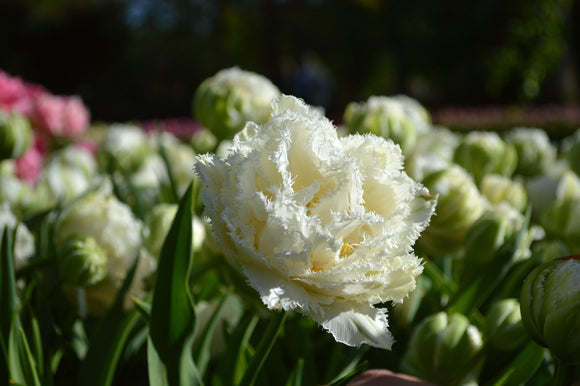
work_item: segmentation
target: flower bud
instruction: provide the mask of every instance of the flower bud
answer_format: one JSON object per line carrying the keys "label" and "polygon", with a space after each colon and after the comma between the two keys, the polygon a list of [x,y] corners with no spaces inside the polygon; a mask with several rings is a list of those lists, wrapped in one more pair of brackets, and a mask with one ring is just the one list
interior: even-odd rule
{"label": "flower bud", "polygon": [[520,212],[524,212],[528,203],[526,190],[524,186],[521,182],[511,179],[507,177],[495,174],[489,174],[484,176],[481,182],[480,190],[482,194],[491,204],[496,205],[503,202],[508,204]]}
{"label": "flower bud", "polygon": [[91,154],[86,150],[73,146],[68,146],[53,153],[39,175],[38,184],[46,186],[46,192],[50,198],[66,203],[71,201],[87,190],[90,185],[91,179],[96,175],[97,169],[96,162]]}
{"label": "flower bud", "polygon": [[478,184],[486,174],[498,174],[506,176],[511,176],[515,170],[517,162],[517,154],[515,148],[510,144],[502,140],[496,132],[471,132],[463,138],[463,140],[455,150],[454,157],[454,161],[466,169],[474,178]]}
{"label": "flower bud", "polygon": [[27,119],[17,113],[7,114],[0,112],[0,160],[21,157],[32,143],[33,135],[30,124]]}
{"label": "flower bud", "polygon": [[562,145],[562,152],[564,157],[568,162],[572,170],[578,175],[580,175],[580,128],[575,133],[568,137],[563,140]]}
{"label": "flower bud", "polygon": [[493,348],[504,351],[511,351],[517,348],[529,338],[521,319],[520,305],[517,299],[503,299],[493,304],[490,308],[486,316],[485,333],[488,342]]}
{"label": "flower bud", "polygon": [[565,243],[561,240],[557,239],[551,240],[543,239],[533,244],[532,249],[532,259],[540,263],[544,263],[553,260],[562,256],[567,256],[571,254]]}
{"label": "flower bud", "polygon": [[72,234],[63,241],[58,248],[58,268],[60,276],[64,283],[82,287],[90,286],[99,282],[105,278],[107,274],[107,253],[99,246],[94,238],[85,234]]}
{"label": "flower bud", "polygon": [[[97,156],[100,164],[106,170],[108,166],[117,168],[117,165],[127,172],[133,172],[140,168],[149,154],[152,152],[148,138],[144,131],[139,127],[130,125],[114,124],[109,127],[99,148]],[[110,164],[111,158],[118,165]]]}
{"label": "flower bud", "polygon": [[422,181],[425,176],[433,172],[441,170],[446,168],[453,163],[453,156],[455,149],[459,143],[459,139],[458,135],[443,127],[432,126],[423,133],[418,136],[416,144],[411,153],[406,156],[405,169],[412,178],[418,181]]}
{"label": "flower bud", "polygon": [[213,151],[216,147],[218,145],[218,141],[215,135],[209,130],[205,128],[201,128],[201,129],[192,135],[190,141],[195,151],[200,154],[208,153]]}
{"label": "flower bud", "polygon": [[80,233],[93,237],[100,249],[106,251],[107,261],[107,278],[94,286],[87,288],[88,306],[88,312],[92,314],[101,313],[107,309],[113,302],[116,291],[120,288],[127,273],[137,256],[141,256],[134,279],[125,301],[126,306],[131,304],[130,296],[143,296],[147,285],[146,281],[156,268],[156,262],[142,247],[142,224],[134,215],[128,206],[116,198],[112,193],[112,187],[109,180],[103,178],[94,190],[90,190],[64,208],[56,220],[54,232],[54,240],[57,245],[64,243],[70,236]]}
{"label": "flower bud", "polygon": [[544,130],[535,128],[522,128],[515,128],[506,134],[505,139],[515,147],[517,154],[517,160],[516,173],[526,177],[534,176],[543,173],[555,161],[557,150],[555,146],[551,143],[549,138]]}
{"label": "flower bud", "polygon": [[469,323],[468,319],[461,314],[454,314],[448,317],[444,311],[428,317],[418,325],[411,336],[407,350],[402,359],[401,368],[403,372],[439,383],[447,383],[463,373],[464,369],[482,347],[482,341],[481,334],[477,328]]}
{"label": "flower bud", "polygon": [[532,214],[535,221],[539,221],[544,212],[556,202],[571,198],[580,198],[580,178],[570,169],[568,164],[564,162],[556,162],[544,173],[527,181],[526,186],[529,200],[533,208]]}
{"label": "flower bud", "polygon": [[196,91],[193,100],[193,112],[195,117],[203,126],[208,128],[219,140],[232,138],[235,133],[242,129],[247,121],[252,121],[256,123],[263,123],[268,120],[271,110],[272,100],[280,95],[278,88],[269,80],[263,76],[234,67],[222,70],[213,76],[203,81]]}
{"label": "flower bud", "polygon": [[[490,262],[495,258],[500,247],[518,231],[519,231],[524,222],[524,216],[519,212],[507,204],[503,203],[488,209],[469,227],[465,237],[464,256],[467,261],[478,264],[485,264]],[[525,248],[529,247],[529,243]]]}
{"label": "flower bud", "polygon": [[535,341],[551,350],[553,354],[566,364],[575,365],[580,365],[580,256],[576,255],[565,259],[558,259],[543,264],[532,270],[524,282],[520,297],[522,321],[528,332]]}
{"label": "flower bud", "polygon": [[400,146],[404,154],[410,153],[416,142],[418,127],[428,124],[428,116],[423,116],[416,114],[412,114],[408,105],[402,100],[395,97],[378,96],[374,96],[369,98],[367,102],[359,103],[351,102],[346,108],[344,115],[344,119],[347,129],[350,133],[364,133],[368,132],[391,140]]}
{"label": "flower bud", "polygon": [[487,204],[485,200],[480,194],[471,177],[464,169],[456,165],[452,165],[448,168],[431,174],[424,178],[423,183],[432,195],[438,195],[436,210],[436,215],[432,217],[430,224],[419,239],[420,245],[430,254],[441,255],[457,252],[463,245],[466,233],[469,228],[485,209]]}
{"label": "flower bud", "polygon": [[548,237],[557,239],[561,239],[565,243],[572,253],[580,251],[580,198],[571,198],[556,202],[541,216],[541,224],[544,228]]}

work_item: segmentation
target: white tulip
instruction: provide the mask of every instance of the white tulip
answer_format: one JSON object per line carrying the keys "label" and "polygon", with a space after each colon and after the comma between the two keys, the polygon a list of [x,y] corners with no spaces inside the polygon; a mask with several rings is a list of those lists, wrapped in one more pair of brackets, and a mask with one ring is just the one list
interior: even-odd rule
{"label": "white tulip", "polygon": [[263,302],[271,309],[295,310],[310,316],[332,334],[337,341],[356,347],[364,343],[389,349],[394,341],[388,327],[386,311],[373,305],[389,301],[402,302],[415,287],[415,279],[422,271],[421,261],[413,253],[411,248],[433,213],[436,201],[424,187],[407,176],[403,170],[403,157],[399,147],[392,142],[372,135],[353,135],[339,138],[331,122],[299,99],[283,95],[273,103],[271,120],[260,126],[250,121],[234,139],[232,151],[225,159],[211,154],[200,156],[195,168],[204,186],[203,199],[206,214],[210,219],[217,244],[228,258],[240,265],[249,282],[259,293]]}

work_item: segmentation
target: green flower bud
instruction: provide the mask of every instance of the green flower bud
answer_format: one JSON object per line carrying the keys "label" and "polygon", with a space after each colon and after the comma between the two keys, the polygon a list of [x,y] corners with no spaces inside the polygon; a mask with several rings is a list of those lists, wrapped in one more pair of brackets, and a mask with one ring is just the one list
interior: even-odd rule
{"label": "green flower bud", "polygon": [[408,154],[412,149],[416,143],[419,126],[423,126],[428,124],[428,116],[423,116],[420,114],[413,114],[413,110],[408,103],[403,100],[396,97],[376,96],[368,98],[367,102],[359,103],[352,102],[347,105],[344,114],[344,122],[347,128],[350,133],[371,133],[391,140],[400,146],[404,154]]}
{"label": "green flower bud", "polygon": [[482,344],[481,334],[477,328],[469,323],[468,319],[461,314],[455,314],[448,317],[446,313],[440,312],[426,318],[416,328],[411,336],[407,350],[402,358],[401,370],[406,373],[441,384],[447,383],[460,375],[481,348]]}
{"label": "green flower bud", "polygon": [[19,114],[15,112],[8,114],[0,112],[0,160],[21,157],[32,143],[33,135],[32,129],[28,120]]}
{"label": "green flower bud", "polygon": [[[520,230],[524,222],[524,216],[508,204],[502,203],[489,209],[471,225],[466,234],[464,256],[467,261],[478,264],[485,264],[490,262],[496,257],[499,250],[504,244]],[[529,244],[525,246],[527,251]],[[530,256],[528,251],[527,256]]]}
{"label": "green flower bud", "polygon": [[553,238],[560,239],[565,242],[572,253],[580,252],[580,198],[568,199],[556,202],[541,216],[541,224],[544,228],[548,237]]}
{"label": "green flower bud", "polygon": [[539,221],[542,216],[554,203],[568,199],[575,198],[580,198],[580,178],[571,170],[566,162],[559,162],[557,161],[544,173],[534,178],[530,179],[526,182],[526,188],[528,193],[528,197],[533,209],[532,215],[535,221]]}
{"label": "green flower bud", "polygon": [[571,254],[565,243],[561,240],[558,239],[552,240],[543,239],[533,244],[532,249],[532,259],[540,263],[544,263],[553,260],[562,256],[567,256]]}
{"label": "green flower bud", "polygon": [[147,287],[147,278],[156,270],[156,262],[142,246],[142,224],[134,215],[128,205],[118,200],[112,193],[112,185],[109,180],[103,179],[92,189],[65,207],[56,220],[54,230],[54,241],[56,245],[63,244],[70,236],[81,233],[92,237],[100,248],[106,252],[107,260],[107,279],[94,286],[89,287],[86,291],[88,299],[88,312],[92,314],[99,313],[111,305],[115,297],[115,293],[121,286],[136,257],[140,255],[139,263],[132,283],[125,300],[126,307],[131,305],[130,296],[142,297]]}
{"label": "green flower bud", "polygon": [[138,170],[143,164],[145,160],[152,152],[151,146],[148,138],[144,131],[139,127],[131,125],[117,124],[109,126],[99,147],[97,158],[102,169],[107,170],[110,168],[116,169],[120,167],[125,171],[129,173]]}
{"label": "green flower bud", "polygon": [[441,170],[446,168],[453,163],[453,154],[460,141],[458,135],[443,127],[432,126],[423,133],[418,136],[416,144],[411,153],[407,155],[405,166],[407,173],[414,179],[421,182],[425,176],[433,172]]}
{"label": "green flower bud", "polygon": [[419,245],[426,250],[428,254],[442,255],[457,252],[463,245],[467,230],[484,211],[487,203],[480,194],[471,177],[464,169],[456,165],[452,165],[448,168],[428,175],[422,182],[432,195],[438,195],[438,199],[435,214],[431,219],[430,223],[419,239]]}
{"label": "green flower bud", "polygon": [[527,207],[528,202],[527,197],[527,193],[524,185],[520,182],[507,177],[494,174],[488,174],[483,177],[480,186],[480,190],[482,194],[491,204],[496,205],[503,202],[510,205],[520,212],[524,212]]}
{"label": "green flower bud", "polygon": [[515,148],[510,144],[502,140],[496,132],[471,132],[465,136],[460,144],[455,150],[454,157],[454,161],[466,169],[474,178],[478,184],[486,174],[497,174],[507,176],[511,176],[515,170],[517,163],[517,154]]}
{"label": "green flower bud", "polygon": [[566,364],[575,365],[580,365],[580,256],[576,255],[570,258],[554,260],[540,265],[530,272],[523,285],[520,298],[521,314],[523,323],[531,337],[540,344],[550,349],[554,355]]}
{"label": "green flower bud", "polygon": [[572,170],[578,175],[580,175],[580,128],[576,132],[562,141],[562,152],[564,157],[568,162]]}
{"label": "green flower bud", "polygon": [[60,201],[66,203],[70,202],[83,193],[89,188],[91,180],[96,174],[97,168],[96,162],[91,153],[75,146],[68,146],[53,153],[45,166],[39,176],[38,185],[46,187],[46,194],[55,201]]}
{"label": "green flower bud", "polygon": [[15,173],[13,160],[0,161],[0,203],[7,203],[15,214],[22,218],[26,214],[30,208],[33,197],[32,187],[18,178]]}
{"label": "green flower bud", "polygon": [[517,299],[503,299],[493,304],[490,308],[486,316],[486,320],[484,333],[487,338],[488,343],[494,348],[499,350],[508,351],[514,350],[520,346],[529,338],[521,319],[520,305]]}
{"label": "green flower bud", "polygon": [[514,146],[517,152],[517,160],[516,173],[526,177],[534,176],[542,173],[548,169],[551,164],[556,160],[557,148],[551,143],[549,138],[544,130],[535,128],[521,128],[515,128],[506,134],[505,139]]}
{"label": "green flower bud", "polygon": [[198,131],[191,137],[190,141],[194,149],[197,153],[202,154],[206,153],[213,152],[218,144],[218,141],[215,135],[209,130],[205,128]]}
{"label": "green flower bud", "polygon": [[202,125],[210,130],[219,140],[233,138],[234,134],[243,128],[247,121],[252,121],[256,123],[263,123],[269,119],[272,100],[280,95],[279,89],[269,80],[263,76],[234,67],[222,70],[213,76],[203,81],[196,91],[193,100],[193,114]]}
{"label": "green flower bud", "polygon": [[58,246],[58,268],[60,276],[64,283],[84,287],[93,285],[99,282],[105,278],[107,274],[107,253],[99,246],[94,238],[84,234],[73,234],[68,237]]}

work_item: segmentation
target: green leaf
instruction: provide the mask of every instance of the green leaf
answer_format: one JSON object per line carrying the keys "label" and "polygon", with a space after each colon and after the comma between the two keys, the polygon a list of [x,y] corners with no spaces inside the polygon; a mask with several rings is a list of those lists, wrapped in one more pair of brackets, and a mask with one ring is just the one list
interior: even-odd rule
{"label": "green leaf", "polygon": [[1,238],[0,261],[0,355],[0,383],[4,383],[9,379],[8,358],[8,350],[11,327],[13,316],[16,312],[16,296],[15,281],[13,263],[13,234],[6,226]]}
{"label": "green leaf", "polygon": [[190,292],[188,280],[193,257],[193,227],[192,223],[193,209],[193,182],[182,198],[176,215],[163,245],[158,266],[151,310],[150,331],[151,345],[165,369],[169,386],[202,383],[197,370],[193,361],[191,348],[196,330],[196,317]]}
{"label": "green leaf", "polygon": [[226,342],[228,343],[226,349],[220,357],[217,365],[217,369],[212,380],[212,385],[221,386],[228,386],[238,384],[241,380],[247,368],[247,360],[248,352],[252,351],[249,342],[255,328],[259,320],[259,316],[250,312],[247,312],[232,333],[227,335]]}
{"label": "green leaf", "polygon": [[147,342],[147,355],[148,371],[149,381],[150,385],[159,386],[169,386],[169,383],[167,375],[166,368],[163,364],[152,342],[151,337],[148,337]]}
{"label": "green leaf", "polygon": [[162,142],[161,137],[161,132],[158,133],[159,153],[165,166],[170,184],[171,192],[173,197],[173,202],[179,202],[179,197],[178,188],[175,179],[170,161],[165,147]]}
{"label": "green leaf", "polygon": [[329,383],[329,385],[340,385],[345,384],[352,378],[359,373],[365,370],[368,365],[367,362],[359,363],[361,359],[364,355],[371,347],[367,345],[363,345],[355,350],[349,350],[350,352],[346,360],[342,365],[339,374],[334,377]]}
{"label": "green leaf", "polygon": [[228,297],[228,294],[223,295],[218,304],[199,339],[199,342],[194,349],[193,355],[201,377],[205,374],[210,358],[211,349],[211,345],[213,338],[219,315]]}
{"label": "green leaf", "polygon": [[9,346],[8,350],[9,356],[9,363],[10,377],[11,381],[30,386],[36,385],[40,386],[41,384],[40,379],[38,375],[36,362],[32,354],[25,334],[20,324],[20,321],[17,314],[14,314],[12,322],[9,340]]}
{"label": "green leaf", "polygon": [[345,385],[352,379],[356,376],[364,371],[368,369],[368,362],[364,361],[356,366],[354,369],[345,373],[341,373],[339,376],[329,383],[329,386],[340,386]]}
{"label": "green leaf", "polygon": [[277,337],[282,329],[287,316],[287,312],[283,311],[274,312],[274,313],[262,337],[240,384],[240,385],[245,386],[253,385],[275,342]]}
{"label": "green leaf", "polygon": [[126,316],[123,310],[123,302],[133,280],[139,260],[139,256],[137,256],[125,279],[121,288],[117,294],[113,305],[105,317],[101,319],[96,329],[90,338],[89,345],[89,349],[84,360],[82,361],[80,369],[80,383],[84,385],[91,386],[111,385],[113,381],[116,369],[123,350],[132,330],[133,330],[140,318],[137,310],[133,310]]}
{"label": "green leaf", "polygon": [[151,309],[151,305],[150,303],[137,298],[132,298],[132,300],[135,306],[136,310],[140,313],[141,317],[145,320],[148,325],[150,321]]}
{"label": "green leaf", "polygon": [[523,349],[514,359],[512,362],[507,365],[499,375],[486,385],[503,386],[520,385],[524,384],[531,379],[540,366],[544,358],[546,349],[533,342],[529,342]]}

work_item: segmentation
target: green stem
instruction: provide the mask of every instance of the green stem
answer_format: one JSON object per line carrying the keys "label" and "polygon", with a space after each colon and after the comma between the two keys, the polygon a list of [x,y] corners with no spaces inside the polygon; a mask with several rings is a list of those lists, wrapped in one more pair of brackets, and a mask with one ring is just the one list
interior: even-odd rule
{"label": "green stem", "polygon": [[556,357],[554,357],[555,365],[555,372],[554,379],[551,386],[562,386],[571,385],[572,383],[575,371],[575,366],[564,363]]}
{"label": "green stem", "polygon": [[277,337],[281,331],[288,313],[284,311],[279,312],[275,312],[267,327],[267,328],[259,343],[256,351],[249,365],[239,386],[249,386],[253,385],[275,342]]}

